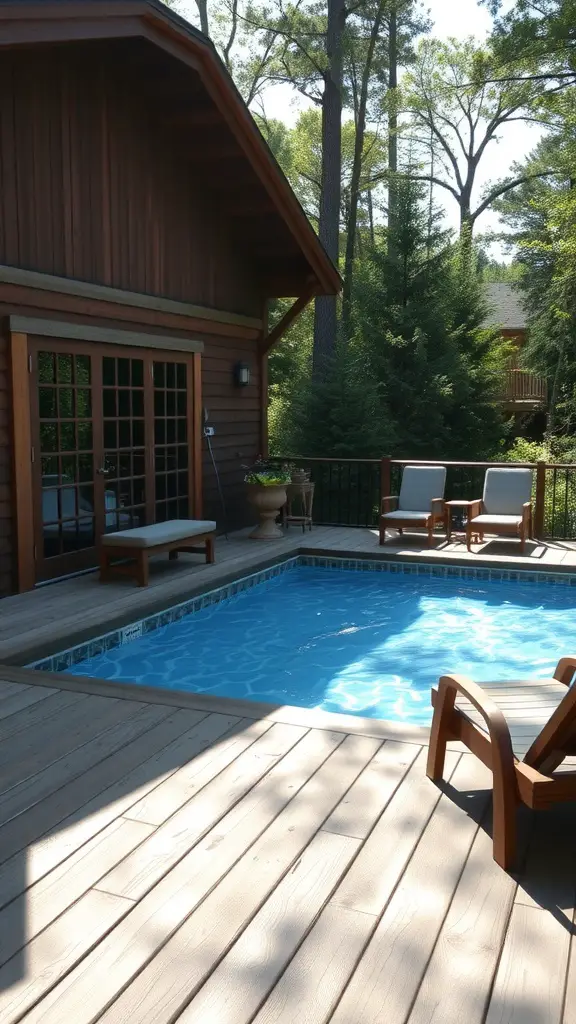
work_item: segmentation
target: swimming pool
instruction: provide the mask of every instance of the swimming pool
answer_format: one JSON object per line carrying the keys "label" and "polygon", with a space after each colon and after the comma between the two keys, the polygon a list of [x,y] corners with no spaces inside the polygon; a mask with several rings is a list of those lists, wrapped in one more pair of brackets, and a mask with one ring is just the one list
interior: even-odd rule
{"label": "swimming pool", "polygon": [[[413,574],[406,572],[364,572],[327,568],[294,559],[280,572],[263,580],[253,579],[248,590],[234,584],[219,603],[210,603],[138,637],[82,659],[95,646],[84,648],[68,659],[68,673],[215,696],[272,702],[424,725],[431,721],[430,688],[444,672],[459,671],[478,680],[550,675],[559,657],[573,650],[576,627],[576,589],[563,579],[564,585],[552,586],[542,583]],[[38,667],[55,667],[53,662]]]}

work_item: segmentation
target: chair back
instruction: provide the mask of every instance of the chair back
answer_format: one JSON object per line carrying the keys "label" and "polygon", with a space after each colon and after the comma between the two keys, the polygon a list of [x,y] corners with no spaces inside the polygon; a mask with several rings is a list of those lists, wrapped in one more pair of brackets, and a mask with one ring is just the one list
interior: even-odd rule
{"label": "chair back", "polygon": [[552,770],[563,761],[568,751],[572,754],[576,737],[576,685],[573,681],[566,689],[565,695],[524,756],[523,761],[538,770]]}
{"label": "chair back", "polygon": [[483,510],[486,514],[495,515],[522,515],[522,505],[531,499],[532,489],[532,470],[526,469],[491,468],[487,470],[484,483],[483,502]]}
{"label": "chair back", "polygon": [[403,474],[398,505],[399,511],[430,512],[432,499],[437,498],[443,498],[446,480],[446,468],[442,466],[405,466]]}

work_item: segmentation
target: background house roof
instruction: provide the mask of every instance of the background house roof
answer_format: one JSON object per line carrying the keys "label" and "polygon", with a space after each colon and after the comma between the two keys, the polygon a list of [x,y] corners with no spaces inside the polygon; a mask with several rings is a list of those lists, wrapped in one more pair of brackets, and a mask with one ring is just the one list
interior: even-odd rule
{"label": "background house roof", "polygon": [[506,330],[516,330],[521,331],[526,330],[528,326],[527,315],[522,303],[521,292],[508,283],[491,283],[485,285],[484,292],[486,302],[489,307],[489,312],[485,320],[486,326],[498,326]]}

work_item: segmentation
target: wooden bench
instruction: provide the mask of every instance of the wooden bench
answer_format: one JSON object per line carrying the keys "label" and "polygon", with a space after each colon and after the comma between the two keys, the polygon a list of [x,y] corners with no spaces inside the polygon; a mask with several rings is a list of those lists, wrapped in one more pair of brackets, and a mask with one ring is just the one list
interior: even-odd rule
{"label": "wooden bench", "polygon": [[[128,575],[135,578],[139,586],[147,586],[149,581],[149,556],[169,551],[169,559],[176,559],[179,552],[196,553],[205,553],[207,563],[214,563],[214,537],[217,524],[213,521],[187,520],[172,520],[167,522],[106,534],[100,540],[100,582],[107,582],[116,574]],[[124,560],[119,564],[112,564],[112,560]]]}

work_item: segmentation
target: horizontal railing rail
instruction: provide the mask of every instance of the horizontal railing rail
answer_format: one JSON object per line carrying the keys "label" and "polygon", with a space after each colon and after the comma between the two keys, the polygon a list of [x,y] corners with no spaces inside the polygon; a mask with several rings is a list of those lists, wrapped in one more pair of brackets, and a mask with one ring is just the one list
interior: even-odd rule
{"label": "horizontal railing rail", "polygon": [[318,525],[367,527],[377,528],[382,497],[399,493],[402,469],[405,465],[446,466],[447,472],[445,496],[447,500],[472,500],[482,496],[485,471],[490,468],[530,468],[533,472],[534,529],[536,537],[558,540],[576,540],[576,463],[469,461],[383,458],[379,459],[293,456],[277,456],[274,460],[308,468],[315,486],[314,519]]}

